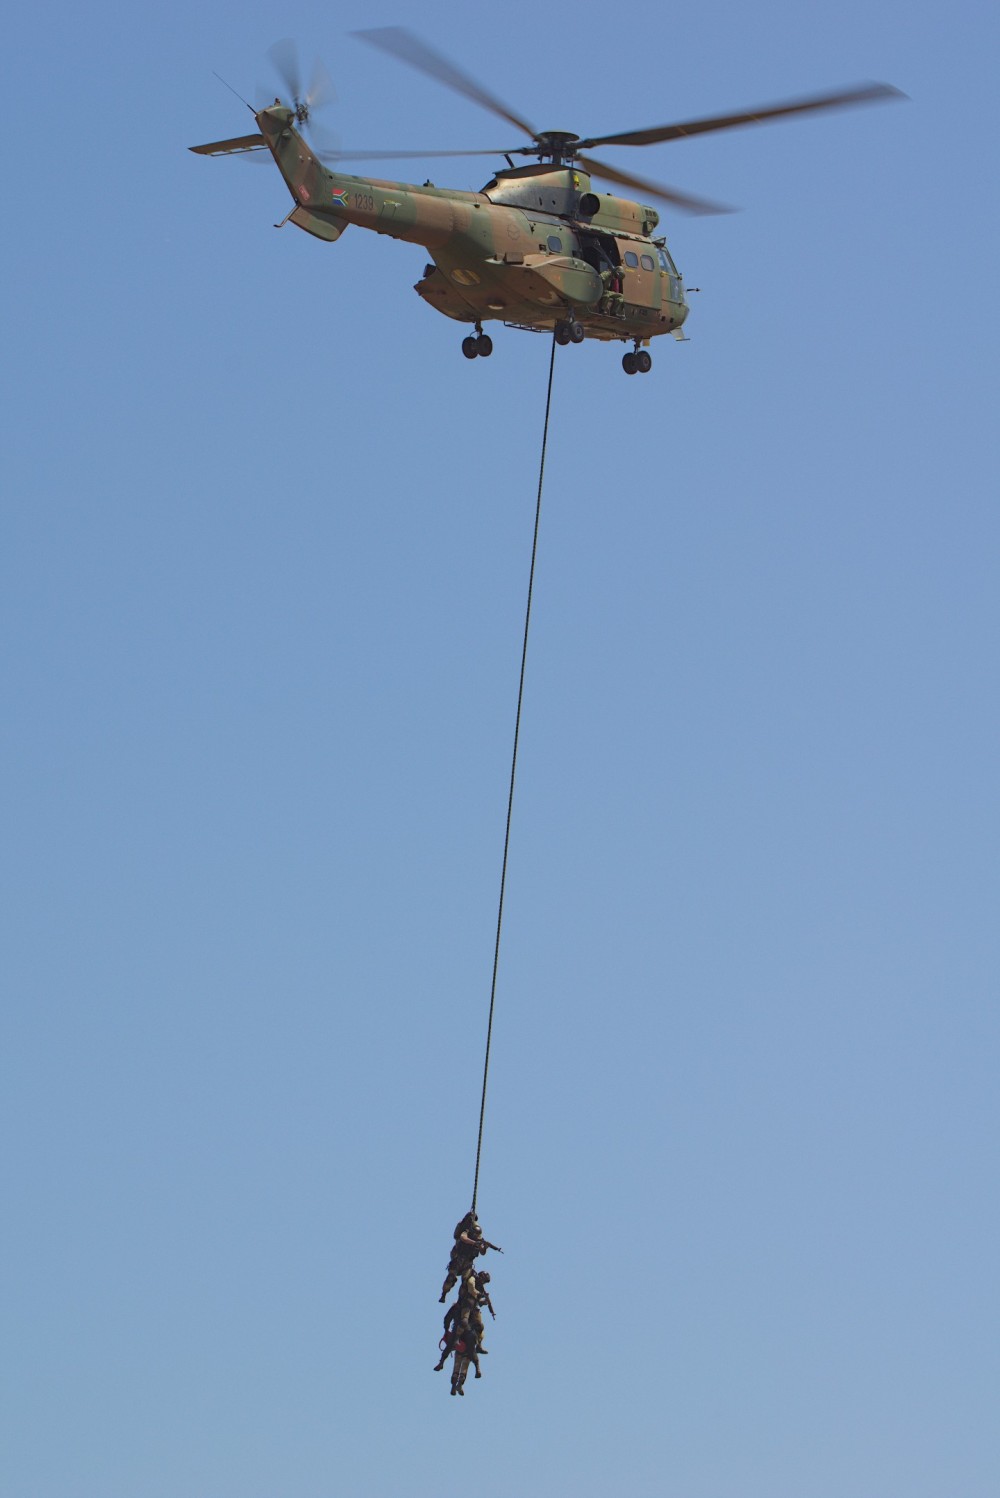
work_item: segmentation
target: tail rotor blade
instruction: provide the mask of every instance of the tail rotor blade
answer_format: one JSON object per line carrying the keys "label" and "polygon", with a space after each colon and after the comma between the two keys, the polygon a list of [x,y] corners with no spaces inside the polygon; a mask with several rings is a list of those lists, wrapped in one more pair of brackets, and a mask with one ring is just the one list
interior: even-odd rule
{"label": "tail rotor blade", "polygon": [[299,65],[298,50],[293,39],[285,38],[273,43],[267,54],[280,78],[287,88],[291,100],[297,102],[302,99],[301,69]]}
{"label": "tail rotor blade", "polygon": [[305,101],[310,110],[321,109],[335,101],[336,93],[333,81],[328,71],[322,61],[317,59],[313,69],[311,80]]}

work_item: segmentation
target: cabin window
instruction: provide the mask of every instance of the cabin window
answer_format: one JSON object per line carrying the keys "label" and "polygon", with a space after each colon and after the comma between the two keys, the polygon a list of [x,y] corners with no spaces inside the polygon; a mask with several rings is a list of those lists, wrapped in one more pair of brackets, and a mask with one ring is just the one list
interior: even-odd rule
{"label": "cabin window", "polygon": [[550,235],[547,240],[548,249],[553,253],[562,253],[562,242],[559,236],[555,235]]}
{"label": "cabin window", "polygon": [[642,268],[648,271],[654,271],[654,262],[652,256],[644,253],[641,257],[641,262]]}
{"label": "cabin window", "polygon": [[638,258],[635,252],[630,250],[626,252],[624,257],[626,265],[631,268],[637,268],[639,263]]}
{"label": "cabin window", "polygon": [[661,267],[670,274],[676,276],[678,275],[677,269],[665,247],[661,247],[657,250]]}

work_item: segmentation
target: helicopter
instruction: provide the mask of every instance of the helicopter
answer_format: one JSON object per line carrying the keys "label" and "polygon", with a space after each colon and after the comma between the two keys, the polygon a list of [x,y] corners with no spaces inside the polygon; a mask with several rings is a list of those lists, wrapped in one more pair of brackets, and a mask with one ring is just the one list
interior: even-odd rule
{"label": "helicopter", "polygon": [[[728,213],[727,207],[642,178],[596,159],[588,153],[603,146],[644,146],[808,113],[905,97],[889,84],[871,83],[731,113],[660,126],[585,137],[563,130],[538,130],[441,53],[402,27],[360,31],[354,35],[477,103],[528,138],[527,143],[490,151],[313,151],[301,133],[331,89],[321,67],[304,93],[292,42],[275,43],[269,54],[290,95],[254,112],[257,133],[191,147],[196,154],[220,157],[269,151],[289,190],[294,206],[276,228],[290,222],[323,241],[335,242],[350,224],[421,246],[432,256],[414,290],[436,311],[475,330],[461,341],[468,360],[493,354],[493,342],[483,323],[498,322],[510,328],[552,333],[558,345],[579,344],[586,339],[633,344],[621,361],[626,374],[647,373],[653,364],[648,345],[655,336],[670,334],[680,342],[689,310],[683,280],[663,236],[658,236],[659,212],[646,202],[593,191],[595,176],[693,214]],[[348,175],[329,168],[347,160],[420,158],[498,155],[506,161],[479,193]],[[521,166],[513,158],[535,158]]]}

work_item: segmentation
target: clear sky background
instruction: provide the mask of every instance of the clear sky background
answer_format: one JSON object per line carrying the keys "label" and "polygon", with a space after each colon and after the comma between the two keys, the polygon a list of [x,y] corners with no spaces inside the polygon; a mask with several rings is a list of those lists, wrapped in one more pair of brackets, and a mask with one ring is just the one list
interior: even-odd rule
{"label": "clear sky background", "polygon": [[[997,1491],[997,755],[997,10],[987,3],[702,4],[679,9],[511,4],[499,9],[190,3],[134,10],[98,4],[21,7],[8,21],[3,442],[3,1372],[0,1488],[12,1498],[607,1498],[993,1498]],[[869,80],[892,82],[913,101],[607,156],[610,161],[746,209],[730,219],[663,218],[674,257],[694,287],[687,345],[659,339],[650,376],[626,379],[613,346],[558,350],[480,1197],[498,1309],[484,1380],[455,1401],[433,1368],[450,1231],[469,1202],[519,654],[549,343],[500,329],[491,361],[463,360],[459,329],[413,295],[425,253],[352,229],[333,247],[273,225],[289,202],[273,168],[191,157],[187,145],[243,132],[251,121],[212,70],[252,97],[270,42],[289,34],[328,63],[339,90],[329,121],[344,146],[507,146],[509,132],[482,111],[349,38],[353,27],[411,24],[541,126],[598,134]],[[475,189],[491,175],[491,160],[428,164],[437,182]]]}

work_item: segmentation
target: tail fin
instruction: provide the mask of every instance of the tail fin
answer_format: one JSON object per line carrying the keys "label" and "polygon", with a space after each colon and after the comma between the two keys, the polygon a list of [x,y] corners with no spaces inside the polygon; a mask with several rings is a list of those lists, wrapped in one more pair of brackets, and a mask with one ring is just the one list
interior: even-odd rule
{"label": "tail fin", "polygon": [[333,213],[315,205],[329,201],[329,192],[323,193],[324,180],[330,176],[294,127],[295,114],[277,103],[261,112],[256,117],[264,132],[191,147],[192,152],[208,156],[228,156],[269,150],[297,204],[286,219],[321,240],[332,242],[339,238],[348,224]]}
{"label": "tail fin", "polygon": [[275,105],[260,111],[256,117],[264,139],[297,206],[289,216],[290,221],[314,236],[328,242],[338,239],[348,224],[336,215],[329,191],[330,175],[295,127],[295,113],[276,101]]}

